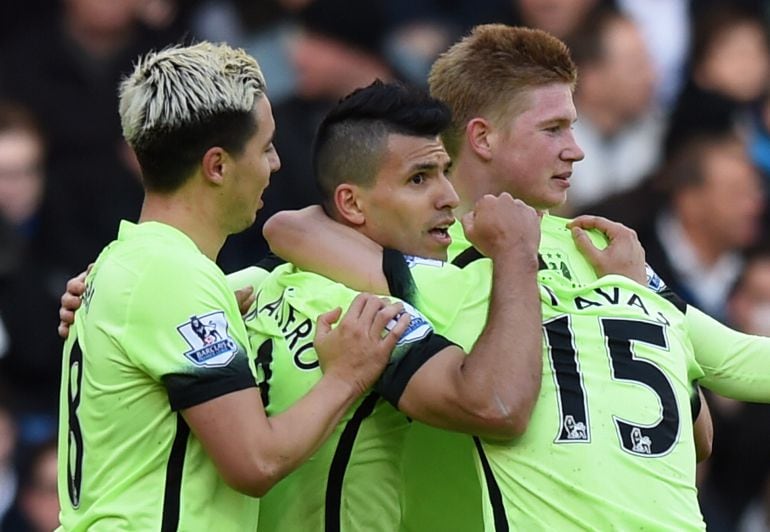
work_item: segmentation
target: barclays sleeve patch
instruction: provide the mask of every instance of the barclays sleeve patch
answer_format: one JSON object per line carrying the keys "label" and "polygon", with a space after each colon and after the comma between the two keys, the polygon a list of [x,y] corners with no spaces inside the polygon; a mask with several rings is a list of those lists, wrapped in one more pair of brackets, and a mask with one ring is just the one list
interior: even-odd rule
{"label": "barclays sleeve patch", "polygon": [[404,314],[408,314],[411,318],[410,323],[396,345],[400,346],[417,342],[428,336],[433,330],[432,324],[416,309],[407,303],[403,301],[404,310],[386,325],[386,330],[391,331],[396,324],[398,319]]}
{"label": "barclays sleeve patch", "polygon": [[191,349],[185,352],[184,356],[197,366],[202,367],[219,367],[226,366],[235,356],[238,350],[237,344],[228,334],[228,323],[223,311],[216,311],[201,315],[192,315],[188,321],[176,327]]}

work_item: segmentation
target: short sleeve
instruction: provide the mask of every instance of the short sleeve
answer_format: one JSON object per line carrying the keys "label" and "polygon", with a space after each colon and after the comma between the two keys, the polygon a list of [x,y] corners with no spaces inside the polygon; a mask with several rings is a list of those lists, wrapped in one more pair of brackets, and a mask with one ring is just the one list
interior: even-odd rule
{"label": "short sleeve", "polygon": [[[411,315],[410,325],[399,340],[392,354],[391,359],[375,387],[376,391],[396,407],[403,392],[412,376],[421,368],[424,363],[436,354],[447,347],[455,344],[442,336],[435,333],[433,327],[426,317],[409,304],[404,302],[404,312]],[[397,320],[393,320],[388,324],[388,328],[392,327]]]}
{"label": "short sleeve", "polygon": [[154,379],[165,384],[172,410],[188,408],[226,394],[257,385],[248,366],[248,352],[245,329],[234,296],[223,275],[213,263],[206,262],[202,257],[191,264],[175,257],[164,256],[151,261],[139,277],[130,297],[126,315],[126,323],[122,340],[132,361]]}

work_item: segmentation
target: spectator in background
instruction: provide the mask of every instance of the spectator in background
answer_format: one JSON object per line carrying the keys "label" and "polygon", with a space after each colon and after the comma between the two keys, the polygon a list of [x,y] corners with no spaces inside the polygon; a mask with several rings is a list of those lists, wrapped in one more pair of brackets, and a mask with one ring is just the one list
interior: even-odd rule
{"label": "spectator in background", "polygon": [[614,1],[608,0],[510,0],[513,10],[516,23],[530,27],[544,30],[562,40],[569,40],[577,29],[588,19],[592,10],[600,5],[613,5]]}
{"label": "spectator in background", "polygon": [[59,498],[57,490],[56,438],[50,438],[32,447],[21,460],[21,466],[19,472],[19,488],[14,505],[0,528],[9,532],[50,532],[59,526]]}
{"label": "spectator in background", "polygon": [[44,117],[49,141],[48,194],[43,210],[54,220],[51,226],[58,234],[51,241],[51,256],[69,273],[76,271],[93,258],[112,237],[121,218],[135,218],[141,205],[141,187],[123,161],[125,148],[120,133],[117,110],[117,83],[130,69],[132,61],[142,52],[168,44],[174,38],[163,31],[149,29],[139,20],[147,17],[143,0],[59,0],[60,14],[56,17],[45,17],[19,34],[17,40],[0,53],[0,91],[26,105],[39,117]]}
{"label": "spectator in background", "polygon": [[289,44],[293,35],[297,30],[297,24],[292,15],[295,10],[302,8],[290,0],[265,0],[258,2],[251,0],[206,0],[194,8],[191,18],[193,33],[202,39],[214,42],[226,42],[233,46],[241,47],[251,55],[259,59],[265,77],[270,80],[270,99],[275,105],[291,96],[295,83],[295,76],[289,60]]}
{"label": "spectator in background", "polygon": [[638,228],[640,240],[646,249],[648,262],[675,292],[689,303],[719,319],[725,319],[725,306],[730,289],[740,273],[743,265],[742,251],[758,241],[761,234],[761,219],[765,203],[759,175],[748,157],[745,144],[731,133],[692,138],[667,166],[661,175],[661,184],[666,194],[666,206],[646,224]]}
{"label": "spectator in background", "polygon": [[32,237],[39,223],[39,212],[45,183],[43,166],[45,145],[42,134],[31,115],[24,108],[9,102],[0,102],[0,216],[12,226],[21,237]]}
{"label": "spectator in background", "polygon": [[286,209],[295,209],[318,203],[320,199],[313,178],[311,163],[311,149],[316,130],[326,112],[341,98],[356,88],[368,85],[377,78],[386,81],[394,77],[392,69],[380,53],[383,37],[387,31],[383,24],[383,4],[380,0],[369,2],[348,2],[344,0],[314,0],[298,14],[303,29],[291,43],[291,57],[297,76],[296,95],[274,108],[276,124],[275,145],[282,155],[282,168],[273,176],[264,196],[265,207],[259,212],[255,226],[246,232],[231,237],[223,248],[218,261],[225,271],[232,271],[255,263],[268,252],[268,247],[261,234],[261,226],[275,212]]}
{"label": "spectator in background", "polygon": [[574,127],[576,140],[586,152],[586,159],[574,166],[567,209],[561,208],[562,212],[578,211],[585,205],[599,201],[608,195],[630,189],[656,168],[660,157],[660,145],[665,126],[664,117],[654,106],[655,73],[653,65],[642,35],[633,21],[614,8],[602,8],[593,13],[574,33],[569,45],[580,74],[574,98],[579,118]]}
{"label": "spectator in background", "polygon": [[746,128],[750,107],[759,102],[767,89],[770,76],[770,53],[768,49],[768,36],[762,19],[756,11],[738,4],[716,3],[708,8],[695,12],[691,64],[687,83],[672,112],[669,129],[666,136],[665,149],[668,154],[674,153],[680,145],[694,134],[713,132],[736,127]]}
{"label": "spectator in background", "polygon": [[746,262],[742,273],[737,282],[729,300],[728,315],[730,323],[737,329],[750,334],[766,336],[770,336],[770,243],[766,243],[763,247],[751,250],[747,255]]}
{"label": "spectator in background", "polygon": [[46,183],[45,169],[46,144],[43,134],[33,116],[21,106],[6,101],[0,103],[0,222],[8,227],[8,236],[3,246],[3,266],[0,272],[0,316],[7,332],[7,351],[0,361],[0,375],[7,381],[3,384],[14,393],[20,406],[21,437],[24,442],[33,441],[52,434],[57,405],[61,342],[56,335],[49,334],[49,328],[56,320],[59,294],[67,273],[56,266],[57,260],[52,249],[49,223],[40,209]]}
{"label": "spectator in background", "polygon": [[59,526],[59,514],[60,508],[57,491],[57,443],[55,437],[36,445],[26,453],[21,465],[19,477],[19,488],[14,506],[0,529],[7,532],[50,532]]}
{"label": "spectator in background", "polygon": [[691,38],[691,0],[617,0],[618,7],[632,19],[639,27],[654,63],[657,78],[656,89],[656,102],[663,110],[668,111],[679,94],[685,73],[685,66]]}

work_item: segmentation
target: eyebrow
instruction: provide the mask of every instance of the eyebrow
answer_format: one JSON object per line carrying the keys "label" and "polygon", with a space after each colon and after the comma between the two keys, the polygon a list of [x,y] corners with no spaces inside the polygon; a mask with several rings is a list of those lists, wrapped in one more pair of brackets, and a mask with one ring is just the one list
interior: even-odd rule
{"label": "eyebrow", "polygon": [[538,127],[542,127],[551,124],[565,124],[574,125],[578,121],[577,117],[571,120],[566,117],[553,117],[539,122]]}
{"label": "eyebrow", "polygon": [[[438,169],[440,165],[434,162],[427,162],[423,163],[417,163],[413,165],[409,169],[409,173],[420,171],[428,171]],[[442,168],[445,172],[452,165],[452,161],[450,159],[446,164],[442,165]]]}
{"label": "eyebrow", "polygon": [[410,173],[422,170],[432,170],[437,168],[439,166],[434,162],[429,163],[417,163],[410,166],[409,171]]}

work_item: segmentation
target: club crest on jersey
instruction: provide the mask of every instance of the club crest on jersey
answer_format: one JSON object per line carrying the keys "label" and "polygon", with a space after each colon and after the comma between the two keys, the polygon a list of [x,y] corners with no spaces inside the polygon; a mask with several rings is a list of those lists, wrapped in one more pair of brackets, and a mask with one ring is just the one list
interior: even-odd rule
{"label": "club crest on jersey", "polygon": [[417,265],[422,265],[434,267],[443,267],[444,261],[433,259],[420,257],[409,255],[404,255],[404,259],[406,263],[408,268],[411,269]]}
{"label": "club crest on jersey", "polygon": [[192,349],[183,354],[196,366],[207,367],[218,367],[227,365],[234,357],[238,349],[236,344],[228,335],[228,325],[223,311],[217,311],[202,315],[192,315],[190,320],[176,328]]}
{"label": "club crest on jersey", "polygon": [[569,262],[568,256],[557,249],[543,249],[541,252],[541,256],[547,269],[558,273],[569,281],[575,281],[575,276]]}
{"label": "club crest on jersey", "polygon": [[399,318],[404,314],[408,314],[411,318],[410,324],[399,340],[396,345],[398,346],[419,341],[426,337],[433,329],[431,323],[418,311],[408,303],[403,302],[404,310],[386,325],[386,330],[391,331],[396,324]]}

